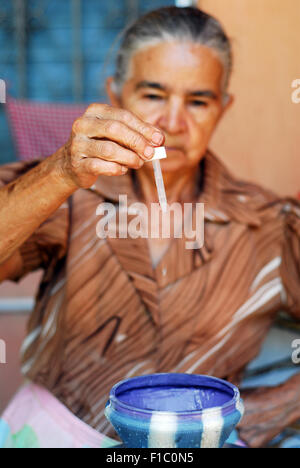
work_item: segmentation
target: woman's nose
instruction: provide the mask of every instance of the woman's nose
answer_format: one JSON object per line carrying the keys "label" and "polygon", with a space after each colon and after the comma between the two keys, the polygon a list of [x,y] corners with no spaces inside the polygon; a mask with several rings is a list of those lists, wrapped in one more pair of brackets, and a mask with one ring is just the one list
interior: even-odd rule
{"label": "woman's nose", "polygon": [[186,130],[186,118],[184,105],[185,104],[178,100],[170,100],[166,105],[162,111],[158,124],[160,128],[170,134],[175,134],[183,132]]}

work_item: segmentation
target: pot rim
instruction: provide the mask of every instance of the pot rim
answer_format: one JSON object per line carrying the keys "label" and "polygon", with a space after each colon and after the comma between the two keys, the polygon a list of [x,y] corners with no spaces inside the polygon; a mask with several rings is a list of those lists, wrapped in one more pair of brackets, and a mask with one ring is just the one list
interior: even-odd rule
{"label": "pot rim", "polygon": [[[186,415],[191,416],[211,413],[215,413],[221,410],[225,412],[231,409],[238,409],[237,407],[238,403],[242,404],[239,391],[237,387],[229,382],[215,377],[205,375],[195,374],[173,373],[155,373],[122,380],[113,386],[110,392],[109,403],[115,405],[128,411],[140,414],[152,415],[153,413],[166,414],[173,413],[180,416]],[[204,408],[200,410],[169,411],[151,410],[136,407],[123,402],[118,398],[116,394],[120,387],[129,382],[133,383],[137,381],[141,382],[149,377],[154,377],[152,378],[167,376],[170,378],[173,376],[182,376],[201,379],[205,379],[207,383],[211,383],[213,388],[214,388],[213,384],[223,385],[233,392],[233,397],[223,405],[210,408]],[[202,384],[204,387],[209,385]],[[169,384],[172,385],[172,379]]]}

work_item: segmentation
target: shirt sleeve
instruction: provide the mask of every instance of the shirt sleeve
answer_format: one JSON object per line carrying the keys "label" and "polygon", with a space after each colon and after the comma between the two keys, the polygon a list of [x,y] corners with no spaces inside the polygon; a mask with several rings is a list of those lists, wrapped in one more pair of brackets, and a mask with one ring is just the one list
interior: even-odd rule
{"label": "shirt sleeve", "polygon": [[[68,241],[69,221],[69,203],[66,202],[36,230],[30,238],[20,247],[11,260],[11,266],[7,270],[7,274],[5,274],[5,279],[18,281],[28,273],[41,268],[45,269],[53,262],[57,261],[66,255]],[[0,166],[0,188],[8,184],[24,174],[37,165],[40,161],[36,160],[28,162],[21,162]]]}
{"label": "shirt sleeve", "polygon": [[286,302],[287,310],[292,316],[298,320],[300,320],[300,203],[292,199],[286,201],[283,206],[283,211],[285,216],[282,251],[282,260],[281,271],[282,279],[286,294]]}

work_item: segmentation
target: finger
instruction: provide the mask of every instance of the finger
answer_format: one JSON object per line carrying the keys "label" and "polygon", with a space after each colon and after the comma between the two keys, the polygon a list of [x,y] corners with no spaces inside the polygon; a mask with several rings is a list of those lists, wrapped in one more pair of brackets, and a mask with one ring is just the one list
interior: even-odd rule
{"label": "finger", "polygon": [[83,135],[92,138],[105,138],[116,142],[132,150],[145,160],[151,159],[154,154],[154,147],[149,145],[149,141],[139,133],[132,129],[122,122],[115,120],[100,120],[93,117],[82,119],[80,119],[75,122],[74,129],[78,136]]}
{"label": "finger", "polygon": [[84,138],[77,137],[76,152],[82,153],[90,158],[97,158],[116,163],[132,168],[137,169],[143,166],[144,162],[136,153],[112,141],[104,140],[99,140]]}
{"label": "finger", "polygon": [[99,176],[97,175],[118,176],[122,175],[127,174],[128,168],[117,163],[105,161],[97,158],[83,158],[82,161],[81,166],[84,171],[92,175]]}
{"label": "finger", "polygon": [[152,125],[142,120],[138,117],[132,113],[126,110],[117,108],[107,105],[94,103],[89,106],[85,114],[86,115],[90,115],[96,117],[100,119],[111,120],[118,120],[122,122],[145,137],[149,142],[155,146],[161,146],[164,142],[164,136],[163,132]]}

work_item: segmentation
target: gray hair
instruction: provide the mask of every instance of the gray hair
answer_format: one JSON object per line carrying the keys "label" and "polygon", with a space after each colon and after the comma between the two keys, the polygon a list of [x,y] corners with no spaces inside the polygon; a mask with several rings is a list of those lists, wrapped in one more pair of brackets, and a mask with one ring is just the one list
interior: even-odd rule
{"label": "gray hair", "polygon": [[113,85],[116,93],[120,94],[125,81],[128,77],[130,63],[133,56],[136,52],[144,48],[166,41],[185,41],[197,43],[212,48],[217,54],[224,67],[224,80],[223,84],[225,93],[227,88],[232,69],[232,54],[231,43],[222,26],[215,18],[205,13],[197,8],[189,7],[185,8],[171,7],[165,7],[150,12],[140,18],[126,29],[116,58],[116,68]]}

